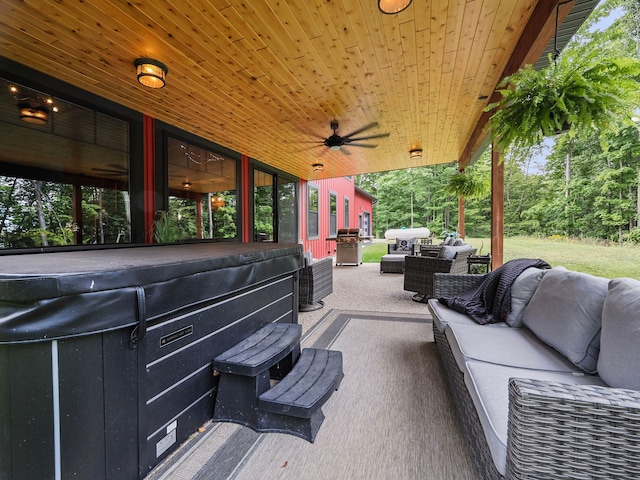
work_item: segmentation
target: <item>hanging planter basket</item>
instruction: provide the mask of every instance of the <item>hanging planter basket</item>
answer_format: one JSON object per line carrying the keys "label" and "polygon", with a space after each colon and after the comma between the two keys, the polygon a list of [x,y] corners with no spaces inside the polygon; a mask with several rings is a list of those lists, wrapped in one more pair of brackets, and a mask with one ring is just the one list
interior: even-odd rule
{"label": "hanging planter basket", "polygon": [[476,199],[484,197],[490,193],[490,180],[479,174],[467,172],[458,172],[449,177],[449,182],[446,188],[447,193],[469,199]]}
{"label": "hanging planter basket", "polygon": [[562,56],[556,65],[550,60],[550,66],[539,71],[528,65],[502,81],[498,88],[502,96],[500,100],[487,106],[484,111],[493,111],[490,121],[493,142],[503,151],[511,147],[526,148],[540,144],[544,138],[566,132],[573,136],[580,132],[594,129],[605,130],[629,121],[639,98],[639,85],[636,79],[640,71],[640,62],[631,58],[605,58],[597,49],[573,54],[570,59]]}

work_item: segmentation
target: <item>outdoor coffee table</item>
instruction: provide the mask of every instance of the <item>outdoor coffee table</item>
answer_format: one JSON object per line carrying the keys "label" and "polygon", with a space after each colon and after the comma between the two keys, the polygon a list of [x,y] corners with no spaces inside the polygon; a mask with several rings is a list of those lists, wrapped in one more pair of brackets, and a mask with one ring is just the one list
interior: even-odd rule
{"label": "outdoor coffee table", "polygon": [[404,273],[404,262],[406,255],[396,254],[386,254],[381,257],[380,266],[380,273]]}

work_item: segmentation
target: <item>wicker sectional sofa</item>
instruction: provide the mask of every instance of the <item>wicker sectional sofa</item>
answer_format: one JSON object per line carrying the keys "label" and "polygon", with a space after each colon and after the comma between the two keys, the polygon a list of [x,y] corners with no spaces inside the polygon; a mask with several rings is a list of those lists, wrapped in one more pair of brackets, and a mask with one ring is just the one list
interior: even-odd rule
{"label": "wicker sectional sofa", "polygon": [[454,296],[480,282],[484,275],[449,274],[435,273],[435,297],[427,304],[433,317],[433,333],[466,437],[481,479],[625,479],[640,478],[640,282],[632,279],[603,279],[557,267],[549,270],[528,269],[513,283],[509,323],[479,325],[464,314],[446,308],[437,298]]}

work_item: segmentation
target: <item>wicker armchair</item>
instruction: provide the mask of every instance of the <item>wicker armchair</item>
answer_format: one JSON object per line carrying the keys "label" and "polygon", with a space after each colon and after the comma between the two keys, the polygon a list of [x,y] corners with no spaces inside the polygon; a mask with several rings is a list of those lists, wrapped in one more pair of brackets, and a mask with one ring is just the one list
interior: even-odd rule
{"label": "wicker armchair", "polygon": [[[512,378],[509,384],[509,399],[507,462],[505,478],[497,471],[477,412],[464,380],[464,375],[458,368],[446,336],[433,324],[434,337],[465,437],[479,475],[483,480],[522,479],[621,479],[640,478],[640,391],[589,385],[570,385],[532,379]],[[480,282],[485,275],[449,274],[435,273],[434,278],[434,292],[437,297],[454,296]]]}
{"label": "wicker armchair", "polygon": [[466,273],[468,268],[467,265],[467,258],[471,255],[475,255],[477,249],[471,249],[458,251],[453,259],[437,258],[411,255],[405,258],[404,273],[404,290],[415,292],[414,300],[424,302],[434,297],[434,275],[436,272],[445,273]]}
{"label": "wicker armchair", "polygon": [[304,267],[300,270],[299,281],[299,311],[311,311],[319,309],[324,306],[322,299],[332,293],[333,289],[333,263],[332,258],[329,257],[316,261]]}

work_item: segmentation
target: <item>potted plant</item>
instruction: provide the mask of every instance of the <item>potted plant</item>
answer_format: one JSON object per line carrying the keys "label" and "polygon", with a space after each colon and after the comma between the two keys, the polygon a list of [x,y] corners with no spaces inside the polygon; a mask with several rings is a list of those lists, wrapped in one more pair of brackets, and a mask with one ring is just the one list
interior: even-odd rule
{"label": "potted plant", "polygon": [[640,61],[626,57],[611,57],[604,48],[594,48],[588,45],[579,45],[568,55],[563,55],[551,61],[548,67],[536,71],[530,64],[502,80],[498,87],[502,97],[499,101],[489,104],[484,111],[495,111],[489,120],[493,142],[503,151],[511,147],[526,148],[540,144],[545,137],[567,130],[573,138],[578,133],[592,129],[609,130],[629,121],[634,110],[640,103],[638,76],[640,72]]}

